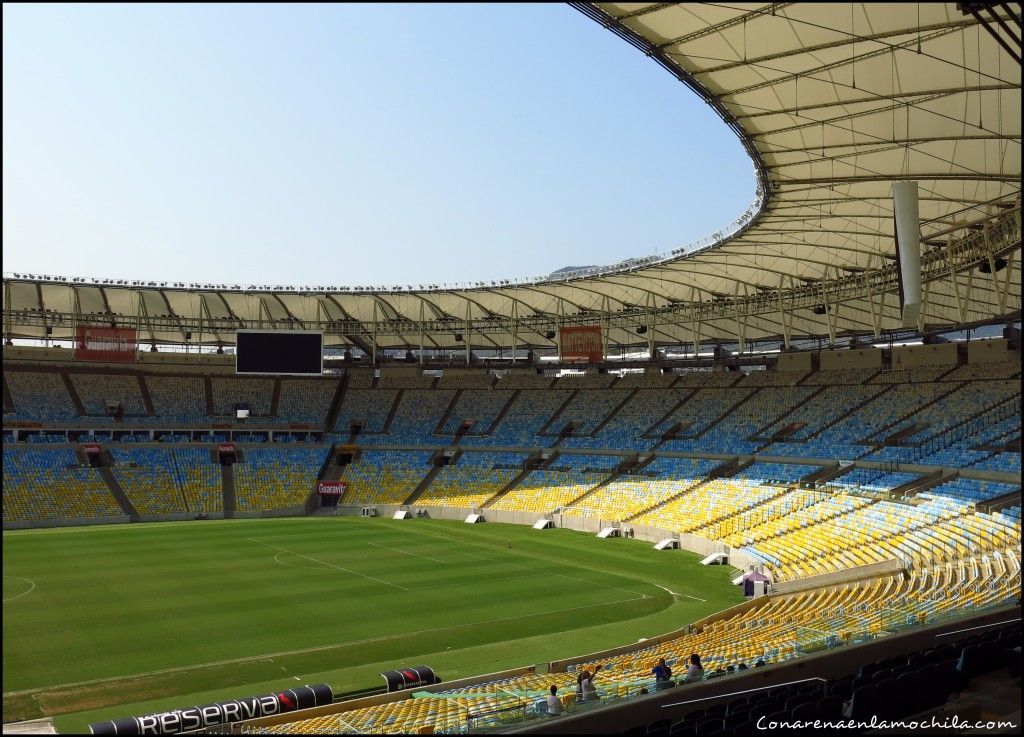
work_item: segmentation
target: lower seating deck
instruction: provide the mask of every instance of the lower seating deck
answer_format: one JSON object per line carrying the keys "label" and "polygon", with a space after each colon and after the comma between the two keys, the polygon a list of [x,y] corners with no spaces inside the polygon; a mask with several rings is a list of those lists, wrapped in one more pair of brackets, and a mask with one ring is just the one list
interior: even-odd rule
{"label": "lower seating deck", "polygon": [[[690,653],[702,653],[705,677],[723,675],[725,668],[786,661],[821,649],[864,641],[906,628],[1008,602],[1020,595],[1020,568],[1002,564],[972,565],[975,561],[962,561],[959,567],[943,566],[911,572],[910,576],[894,576],[830,588],[760,599],[744,611],[723,615],[672,640],[611,657],[570,666],[565,672],[523,675],[430,694],[424,692],[408,698],[376,706],[340,711],[330,715],[280,724],[268,729],[244,730],[253,733],[408,733],[426,729],[445,734],[465,733],[469,724],[488,725],[486,714],[519,707],[538,715],[533,705],[544,698],[552,684],[571,701],[578,671],[603,666],[595,683],[599,699],[606,701],[629,698],[651,687],[651,663],[663,656],[679,677]],[[496,715],[489,726],[500,726]]]}

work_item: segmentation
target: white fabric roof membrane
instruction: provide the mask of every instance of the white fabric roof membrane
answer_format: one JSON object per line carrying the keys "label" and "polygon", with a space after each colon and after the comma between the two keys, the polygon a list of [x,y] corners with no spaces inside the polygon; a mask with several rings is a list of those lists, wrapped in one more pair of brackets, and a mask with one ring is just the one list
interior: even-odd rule
{"label": "white fabric roof membrane", "polygon": [[715,108],[753,158],[760,191],[747,219],[724,231],[722,241],[698,250],[630,260],[589,275],[450,288],[361,288],[135,283],[4,275],[4,330],[14,337],[70,336],[74,325],[110,313],[119,324],[138,325],[143,340],[180,342],[188,330],[196,341],[232,343],[236,327],[327,329],[329,345],[420,346],[429,348],[462,346],[457,332],[477,348],[554,345],[545,335],[561,324],[600,324],[610,344],[675,344],[693,341],[746,341],[775,336],[829,336],[899,329],[900,315],[894,260],[892,182],[905,179],[919,182],[925,295],[919,329],[938,329],[1020,315],[1021,66],[1010,53],[1021,48],[1001,26],[1020,34],[1020,3],[1001,4],[976,15],[959,11],[955,3],[624,3],[573,4],[652,58]]}

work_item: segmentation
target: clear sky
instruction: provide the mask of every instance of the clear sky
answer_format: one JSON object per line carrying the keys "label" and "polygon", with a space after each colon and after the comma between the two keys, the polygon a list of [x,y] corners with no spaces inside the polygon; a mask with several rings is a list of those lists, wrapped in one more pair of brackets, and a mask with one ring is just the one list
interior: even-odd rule
{"label": "clear sky", "polygon": [[567,265],[605,264],[680,246],[732,222],[754,199],[752,166],[735,136],[695,95],[637,50],[566,5],[3,5],[3,270],[50,274],[236,283],[374,285],[493,279],[544,274]]}

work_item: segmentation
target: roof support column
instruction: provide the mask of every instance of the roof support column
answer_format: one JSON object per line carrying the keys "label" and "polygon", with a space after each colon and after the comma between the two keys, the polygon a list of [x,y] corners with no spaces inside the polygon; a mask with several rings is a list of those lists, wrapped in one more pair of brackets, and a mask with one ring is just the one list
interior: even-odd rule
{"label": "roof support column", "polygon": [[[741,316],[739,293],[739,283],[737,280],[734,285],[734,297],[733,307],[735,327],[735,332],[737,337],[739,352],[741,354],[745,352],[746,334],[745,315]],[[746,289],[744,284],[744,291]]]}
{"label": "roof support column", "polygon": [[969,321],[970,319],[970,313],[973,302],[973,276],[974,270],[968,270],[968,274],[965,297],[965,313]]}
{"label": "roof support column", "polygon": [[922,296],[920,311],[917,318],[917,329],[919,333],[923,333],[925,324],[925,316],[929,306],[929,299],[930,281],[925,281],[923,288],[923,298]]}
{"label": "roof support column", "polygon": [[646,321],[648,340],[648,360],[652,360],[655,358],[654,321],[652,312],[654,297],[652,293],[647,293],[647,308]]}
{"label": "roof support column", "polygon": [[424,363],[425,339],[425,331],[424,327],[425,321],[425,304],[421,298],[420,302],[419,319],[419,358],[418,362],[421,367]]}
{"label": "roof support column", "polygon": [[141,333],[142,319],[143,301],[138,291],[134,292],[136,312],[135,318],[136,340]]}
{"label": "roof support column", "polygon": [[516,358],[518,331],[518,302],[513,300],[511,308],[510,322],[511,338],[511,360],[514,365]]}
{"label": "roof support column", "polygon": [[563,326],[564,318],[564,301],[558,298],[557,305],[556,332],[556,345],[559,365],[562,363],[561,330]]}
{"label": "roof support column", "polygon": [[952,285],[957,309],[958,321],[962,325],[965,321],[965,317],[963,300],[961,296],[959,281],[957,273],[949,256],[950,248],[952,241],[952,236],[948,237],[944,255],[948,270],[950,280]]}
{"label": "roof support column", "polygon": [[[72,304],[73,308],[70,322],[71,322],[72,341],[76,340],[77,336],[77,329],[78,319],[81,314],[81,301],[79,291],[77,287],[72,287]],[[8,300],[7,309],[10,310],[10,291],[8,287]],[[10,334],[10,325],[8,321],[8,337]]]}
{"label": "roof support column", "polygon": [[779,305],[779,317],[783,332],[783,343],[785,350],[790,348],[792,328],[792,316],[785,308],[783,295],[784,275],[780,274],[779,279],[778,301]]}
{"label": "roof support column", "polygon": [[[829,338],[829,345],[834,347],[836,340],[837,327],[838,319],[838,300],[834,301],[831,305],[828,301],[828,292],[827,283],[828,269],[826,266],[826,280],[822,284],[823,302],[825,306],[825,315],[828,328]],[[839,278],[838,267],[836,267],[837,280]]]}
{"label": "roof support column", "polygon": [[7,281],[3,281],[3,288],[4,314],[5,315],[4,328],[4,337],[9,340],[13,337],[11,335],[12,327],[12,318],[13,318],[11,306],[11,286]]}
{"label": "roof support column", "polygon": [[471,303],[467,298],[466,302],[465,319],[465,346],[466,344],[465,359],[466,365],[469,366],[471,359]]}
{"label": "roof support column", "polygon": [[993,284],[993,288],[998,300],[1000,293],[1000,287],[995,265],[995,259],[992,252],[992,245],[990,235],[989,225],[987,221],[983,227],[983,235],[988,263],[990,268],[990,273]]}
{"label": "roof support column", "polygon": [[373,303],[372,320],[373,318],[371,337],[371,366],[377,367],[377,335],[378,307],[375,300]]}
{"label": "roof support column", "polygon": [[608,360],[610,353],[609,347],[610,345],[610,329],[611,325],[610,312],[610,300],[606,295],[602,295],[602,310],[603,314],[601,318],[601,322],[603,326],[603,356],[604,360]]}
{"label": "roof support column", "polygon": [[1000,314],[1005,314],[1008,298],[1010,291],[1011,277],[1016,251],[1007,254],[1003,286],[999,291],[998,295]]}
{"label": "roof support column", "polygon": [[697,317],[698,312],[695,297],[696,291],[694,287],[690,287],[690,301],[689,305],[690,313],[691,332],[693,337],[694,357],[699,357],[701,337],[701,325],[700,321]]}
{"label": "roof support column", "polygon": [[204,330],[205,322],[204,324],[205,300],[204,295],[199,294],[200,302],[198,313],[199,313],[198,332],[197,353],[201,355],[204,335]]}
{"label": "roof support column", "polygon": [[[873,336],[876,341],[880,338],[880,332],[882,305],[880,305],[876,311],[873,283],[870,277],[866,279],[867,296],[872,320]],[[874,259],[873,253],[868,259],[868,270],[871,270]]]}

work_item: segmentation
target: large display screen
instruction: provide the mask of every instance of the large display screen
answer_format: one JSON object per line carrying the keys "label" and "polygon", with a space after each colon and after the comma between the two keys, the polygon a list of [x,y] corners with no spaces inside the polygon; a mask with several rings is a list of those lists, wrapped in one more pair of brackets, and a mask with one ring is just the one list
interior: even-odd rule
{"label": "large display screen", "polygon": [[236,333],[236,374],[273,374],[314,375],[322,373],[322,333],[305,331],[271,331],[241,330]]}

